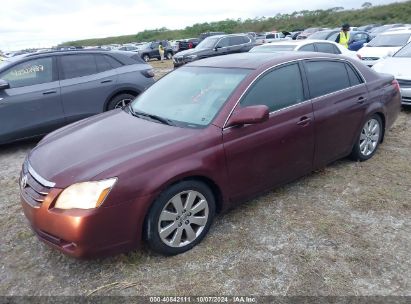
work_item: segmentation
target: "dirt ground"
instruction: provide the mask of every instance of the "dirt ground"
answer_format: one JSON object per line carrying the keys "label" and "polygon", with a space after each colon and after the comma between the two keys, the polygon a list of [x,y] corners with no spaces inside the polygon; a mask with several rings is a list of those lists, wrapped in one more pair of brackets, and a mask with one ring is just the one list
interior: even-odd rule
{"label": "dirt ground", "polygon": [[[187,253],[173,257],[158,256],[145,249],[104,259],[81,261],[63,255],[38,241],[29,228],[19,203],[18,177],[21,164],[27,152],[36,145],[35,141],[21,143],[0,147],[0,295],[246,295],[411,295],[411,110],[403,111],[373,159],[363,163],[341,160],[321,170],[244,204],[228,213],[217,217],[208,235],[200,245]],[[158,77],[171,69],[171,61],[163,63],[152,61]]]}

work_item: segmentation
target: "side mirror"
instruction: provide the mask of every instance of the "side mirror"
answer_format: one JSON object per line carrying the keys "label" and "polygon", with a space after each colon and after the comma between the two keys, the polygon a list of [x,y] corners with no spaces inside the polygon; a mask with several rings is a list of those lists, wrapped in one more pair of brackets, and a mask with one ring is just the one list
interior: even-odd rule
{"label": "side mirror", "polygon": [[395,52],[393,51],[389,51],[387,55],[387,57],[392,57],[393,56]]}
{"label": "side mirror", "polygon": [[369,43],[365,43],[364,42],[363,47],[366,47],[368,44]]}
{"label": "side mirror", "polygon": [[267,106],[263,105],[259,105],[255,106],[250,106],[238,109],[239,110],[234,111],[227,124],[226,127],[237,126],[241,126],[247,124],[254,124],[261,123],[269,119],[269,110]]}
{"label": "side mirror", "polygon": [[10,88],[10,86],[8,82],[2,79],[0,79],[0,90],[2,90]]}

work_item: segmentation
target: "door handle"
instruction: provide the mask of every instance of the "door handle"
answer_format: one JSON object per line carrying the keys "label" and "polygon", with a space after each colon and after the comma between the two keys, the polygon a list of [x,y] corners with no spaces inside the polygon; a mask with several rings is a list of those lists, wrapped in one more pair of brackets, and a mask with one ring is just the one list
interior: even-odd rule
{"label": "door handle", "polygon": [[305,116],[301,118],[297,123],[297,125],[301,126],[305,126],[309,124],[311,122],[311,118]]}
{"label": "door handle", "polygon": [[107,80],[105,80],[101,81],[102,84],[107,83],[109,83],[113,81],[114,80],[109,79]]}
{"label": "door handle", "polygon": [[55,90],[49,90],[51,91],[47,91],[43,92],[43,95],[47,95],[57,93],[57,91]]}
{"label": "door handle", "polygon": [[361,96],[360,98],[359,96],[357,103],[362,104],[367,100],[365,97]]}

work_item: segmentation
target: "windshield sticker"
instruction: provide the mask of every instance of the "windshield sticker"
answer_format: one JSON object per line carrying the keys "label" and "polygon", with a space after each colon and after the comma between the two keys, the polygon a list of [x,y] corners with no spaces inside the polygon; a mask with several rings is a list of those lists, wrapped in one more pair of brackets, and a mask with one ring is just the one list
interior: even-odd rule
{"label": "windshield sticker", "polygon": [[39,72],[43,72],[45,70],[43,65],[34,65],[32,66],[18,70],[13,70],[12,73],[15,76],[19,76],[27,74],[35,73]]}

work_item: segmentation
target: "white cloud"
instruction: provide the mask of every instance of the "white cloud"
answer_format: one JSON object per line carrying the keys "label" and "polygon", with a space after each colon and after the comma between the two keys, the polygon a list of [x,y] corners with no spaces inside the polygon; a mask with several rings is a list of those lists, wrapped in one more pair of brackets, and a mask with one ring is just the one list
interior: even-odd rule
{"label": "white cloud", "polygon": [[[145,29],[151,29],[165,27],[173,29],[177,29],[200,22],[206,22],[222,20],[228,18],[249,18],[265,16],[273,16],[279,13],[290,12],[308,9],[327,8],[337,6],[342,6],[346,8],[359,7],[360,2],[353,0],[336,0],[332,1],[322,0],[303,1],[299,0],[291,0],[270,4],[266,1],[258,0],[244,2],[231,0],[221,1],[216,0],[200,1],[177,0],[173,1],[147,0],[140,1],[126,0],[44,0],[40,1],[30,0],[14,0],[1,3],[0,14],[0,49],[5,50],[19,49],[29,47],[49,47],[64,41],[98,37],[103,37],[130,34],[134,34]],[[391,2],[390,0],[371,1],[374,5]]]}

